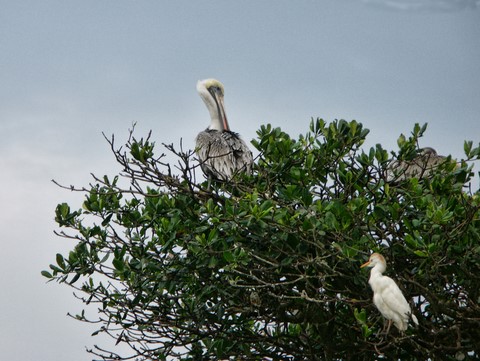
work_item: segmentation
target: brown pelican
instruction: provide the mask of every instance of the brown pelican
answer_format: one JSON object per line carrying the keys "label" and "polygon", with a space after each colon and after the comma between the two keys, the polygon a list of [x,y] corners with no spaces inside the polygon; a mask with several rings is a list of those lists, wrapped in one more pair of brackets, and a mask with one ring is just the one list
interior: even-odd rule
{"label": "brown pelican", "polygon": [[439,165],[445,161],[446,157],[437,154],[437,153],[433,148],[425,147],[420,150],[418,155],[410,161],[406,161],[396,160],[391,162],[388,166],[385,172],[385,177],[387,182],[396,182],[403,181],[410,178],[416,177],[420,179],[431,176],[432,174]]}
{"label": "brown pelican", "polygon": [[199,158],[202,170],[209,179],[215,179],[223,181],[228,181],[236,174],[240,172],[252,173],[253,156],[245,142],[240,138],[238,134],[230,131],[224,107],[224,87],[218,80],[212,79],[198,81],[197,86],[197,91],[205,103],[210,113],[211,119],[210,126],[205,130],[199,133],[196,139],[196,152]]}

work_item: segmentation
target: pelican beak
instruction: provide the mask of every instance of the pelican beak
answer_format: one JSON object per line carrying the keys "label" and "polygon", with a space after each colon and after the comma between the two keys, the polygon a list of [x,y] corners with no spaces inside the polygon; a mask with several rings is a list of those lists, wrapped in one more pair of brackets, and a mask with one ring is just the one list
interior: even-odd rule
{"label": "pelican beak", "polygon": [[224,130],[229,131],[229,126],[226,115],[224,105],[224,101],[223,96],[216,96],[216,99],[218,106],[219,113],[222,120],[222,122]]}
{"label": "pelican beak", "polygon": [[218,115],[221,120],[223,129],[225,131],[230,131],[229,126],[226,115],[224,105],[224,100],[223,95],[219,92],[212,89],[213,90],[208,89],[213,98],[217,107],[217,109]]}
{"label": "pelican beak", "polygon": [[369,266],[371,262],[369,261],[367,261],[367,262],[361,265],[360,268],[363,268]]}

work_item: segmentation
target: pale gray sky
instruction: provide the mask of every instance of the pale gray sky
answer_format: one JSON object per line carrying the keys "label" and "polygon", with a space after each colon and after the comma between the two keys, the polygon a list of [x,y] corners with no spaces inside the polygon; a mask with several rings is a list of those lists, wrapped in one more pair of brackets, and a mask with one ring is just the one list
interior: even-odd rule
{"label": "pale gray sky", "polygon": [[137,136],[145,135],[151,128],[156,142],[178,143],[180,138],[191,148],[196,134],[209,124],[208,112],[194,89],[198,79],[216,77],[224,83],[226,90],[226,105],[231,127],[247,140],[252,139],[261,124],[270,123],[283,128],[295,136],[306,131],[311,117],[356,119],[371,130],[367,145],[381,144],[396,151],[396,140],[400,133],[409,133],[415,122],[429,122],[429,127],[421,145],[434,147],[442,154],[462,158],[464,139],[480,142],[480,0],[384,0],[142,1],[109,0],[97,1],[35,1],[0,1],[0,149],[2,220],[1,234],[0,296],[0,358],[7,360],[85,361],[93,359],[84,350],[96,343],[104,345],[104,338],[89,336],[94,329],[66,317],[67,312],[79,312],[83,307],[65,286],[46,284],[39,272],[53,262],[57,252],[66,253],[75,245],[54,236],[54,210],[57,203],[67,201],[75,208],[80,207],[82,195],[60,190],[49,181],[53,178],[65,184],[87,185],[90,173],[114,174],[118,169],[100,132],[115,133],[118,140],[125,140],[132,122],[138,122]]}

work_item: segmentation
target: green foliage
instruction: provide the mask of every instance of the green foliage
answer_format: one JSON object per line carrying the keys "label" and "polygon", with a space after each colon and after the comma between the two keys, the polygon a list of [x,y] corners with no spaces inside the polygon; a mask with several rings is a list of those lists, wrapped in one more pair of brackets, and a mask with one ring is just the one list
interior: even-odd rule
{"label": "green foliage", "polygon": [[[98,178],[86,192],[83,208],[73,212],[65,202],[56,208],[56,221],[62,229],[58,234],[76,243],[68,256],[59,255],[44,276],[82,291],[84,304],[97,304],[100,314],[98,320],[88,320],[83,312],[75,318],[87,322],[101,322],[97,333],[106,333],[130,346],[139,359],[165,360],[168,356],[184,360],[230,359],[259,360],[372,360],[382,354],[389,359],[416,360],[438,359],[451,360],[462,355],[478,360],[480,345],[480,245],[480,197],[466,192],[464,185],[473,177],[471,161],[480,157],[480,149],[465,141],[466,160],[458,165],[448,157],[431,178],[406,180],[398,184],[387,184],[384,178],[384,170],[389,161],[388,153],[379,145],[366,151],[360,148],[369,132],[358,122],[341,120],[330,123],[317,119],[311,123],[309,132],[295,139],[278,128],[262,125],[253,144],[259,153],[253,176],[243,175],[229,183],[216,183],[209,189],[206,182],[195,182],[198,166],[192,159],[192,153],[177,152],[172,145],[165,147],[179,159],[179,175],[174,175],[162,156],[154,159],[154,144],[147,139],[138,141],[131,135],[125,148],[116,149],[112,138],[109,143],[124,172],[119,176]],[[372,251],[380,251],[388,260],[388,274],[398,281],[421,324],[401,335],[395,328],[387,335],[380,334],[383,320],[371,302],[372,293],[367,284],[368,274],[358,269]],[[399,139],[398,159],[411,159],[416,153],[418,139],[427,129],[416,124],[409,139],[402,135]],[[90,351],[106,360],[122,359],[113,353],[97,348]]]}

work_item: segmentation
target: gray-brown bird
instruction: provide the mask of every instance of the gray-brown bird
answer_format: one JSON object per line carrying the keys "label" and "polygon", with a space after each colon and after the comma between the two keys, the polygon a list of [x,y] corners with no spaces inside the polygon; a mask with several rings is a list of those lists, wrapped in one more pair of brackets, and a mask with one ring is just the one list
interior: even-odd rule
{"label": "gray-brown bird", "polygon": [[196,152],[200,162],[202,170],[209,179],[214,179],[223,181],[227,181],[240,172],[252,173],[253,155],[247,145],[240,137],[237,133],[231,131],[227,119],[224,106],[224,88],[222,83],[215,79],[198,80],[197,87],[197,91],[205,103],[209,111],[211,119],[210,126],[205,130],[199,133],[196,139]]}
{"label": "gray-brown bird", "polygon": [[438,166],[445,161],[446,157],[437,154],[437,153],[432,147],[426,147],[421,149],[420,148],[418,155],[410,161],[400,160],[395,160],[389,163],[385,172],[385,178],[387,182],[397,182],[416,177],[420,179],[430,177],[431,175]]}

